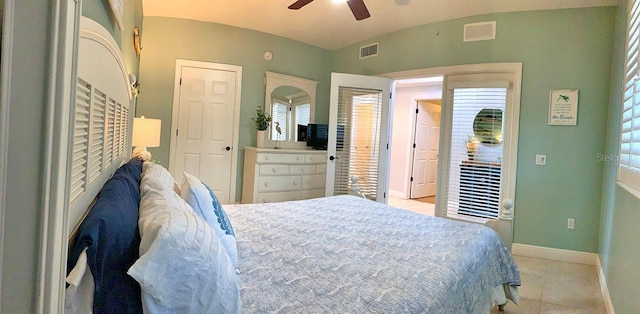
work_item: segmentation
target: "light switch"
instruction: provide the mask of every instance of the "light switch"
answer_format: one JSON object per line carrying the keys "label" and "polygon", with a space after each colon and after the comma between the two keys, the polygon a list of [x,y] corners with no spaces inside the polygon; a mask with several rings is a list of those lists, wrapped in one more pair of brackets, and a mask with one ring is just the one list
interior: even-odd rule
{"label": "light switch", "polygon": [[536,155],[536,165],[546,165],[547,157],[546,155]]}

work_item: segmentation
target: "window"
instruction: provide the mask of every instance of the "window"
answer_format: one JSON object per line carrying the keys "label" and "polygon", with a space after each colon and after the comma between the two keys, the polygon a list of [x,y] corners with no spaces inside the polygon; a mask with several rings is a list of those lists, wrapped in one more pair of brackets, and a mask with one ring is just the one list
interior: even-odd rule
{"label": "window", "polygon": [[640,197],[640,83],[639,62],[640,12],[640,0],[630,0],[628,10],[628,17],[625,66],[623,88],[623,100],[620,135],[620,151],[618,171],[618,183],[635,195]]}
{"label": "window", "polygon": [[[287,141],[287,131],[289,107],[287,104],[280,103],[278,102],[274,102],[272,107],[271,140],[282,140]],[[276,127],[280,127],[280,132],[277,131]]]}

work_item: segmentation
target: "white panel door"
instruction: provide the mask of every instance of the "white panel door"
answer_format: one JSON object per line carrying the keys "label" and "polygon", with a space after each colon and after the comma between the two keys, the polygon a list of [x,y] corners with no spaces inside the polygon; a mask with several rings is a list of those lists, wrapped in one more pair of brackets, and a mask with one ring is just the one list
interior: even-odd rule
{"label": "white panel door", "polygon": [[352,187],[351,177],[357,176],[360,189],[368,198],[380,202],[386,203],[386,196],[388,180],[390,101],[390,93],[391,79],[386,78],[338,73],[332,73],[331,82],[328,152],[326,179],[326,195],[352,194]]}
{"label": "white panel door", "polygon": [[418,198],[436,195],[436,181],[438,150],[440,127],[440,119],[441,107],[439,102],[429,101],[419,101],[417,105],[414,158],[412,177],[411,194],[410,199]]}
{"label": "white panel door", "polygon": [[238,128],[234,114],[239,103],[237,98],[236,85],[238,72],[233,71],[187,66],[180,67],[181,82],[179,88],[179,99],[177,117],[176,142],[172,167],[172,173],[178,182],[182,182],[183,171],[196,175],[211,188],[221,203],[226,204],[235,201],[235,180],[231,181],[235,176],[233,149],[234,143],[234,130]]}

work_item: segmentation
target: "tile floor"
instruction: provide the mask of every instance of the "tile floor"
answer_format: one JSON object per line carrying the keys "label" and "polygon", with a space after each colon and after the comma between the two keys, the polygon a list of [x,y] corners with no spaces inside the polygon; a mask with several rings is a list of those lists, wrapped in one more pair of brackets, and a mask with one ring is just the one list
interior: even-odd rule
{"label": "tile floor", "polygon": [[520,303],[516,305],[511,303],[506,306],[505,313],[606,313],[605,303],[601,292],[596,267],[596,266],[518,256],[513,256],[520,270],[522,285],[519,289],[520,297]]}
{"label": "tile floor", "polygon": [[[520,272],[522,285],[519,289],[520,301],[518,305],[509,302],[504,312],[499,312],[496,308],[490,313],[494,314],[501,313],[509,314],[514,313],[584,313],[605,314],[606,310],[604,300],[600,288],[596,267],[592,265],[588,265],[542,259],[513,255]],[[388,203],[392,206],[428,215],[434,215],[434,204],[408,200],[390,198]]]}
{"label": "tile floor", "polygon": [[430,203],[417,201],[413,200],[407,200],[396,198],[390,197],[388,201],[388,205],[399,208],[408,210],[427,215],[434,216],[434,211],[435,205]]}

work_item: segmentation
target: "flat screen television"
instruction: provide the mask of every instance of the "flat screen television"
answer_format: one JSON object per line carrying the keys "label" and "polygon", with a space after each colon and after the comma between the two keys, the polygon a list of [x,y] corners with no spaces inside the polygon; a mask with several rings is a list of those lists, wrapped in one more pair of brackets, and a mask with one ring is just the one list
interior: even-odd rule
{"label": "flat screen television", "polygon": [[328,142],[328,124],[308,124],[307,129],[307,146],[315,149],[322,150],[326,150]]}
{"label": "flat screen television", "polygon": [[[308,124],[306,131],[306,136],[307,146],[315,149],[322,150],[326,150],[328,143],[328,130],[329,126],[326,124]],[[341,151],[344,145],[344,125],[338,125],[337,132],[336,150]]]}

